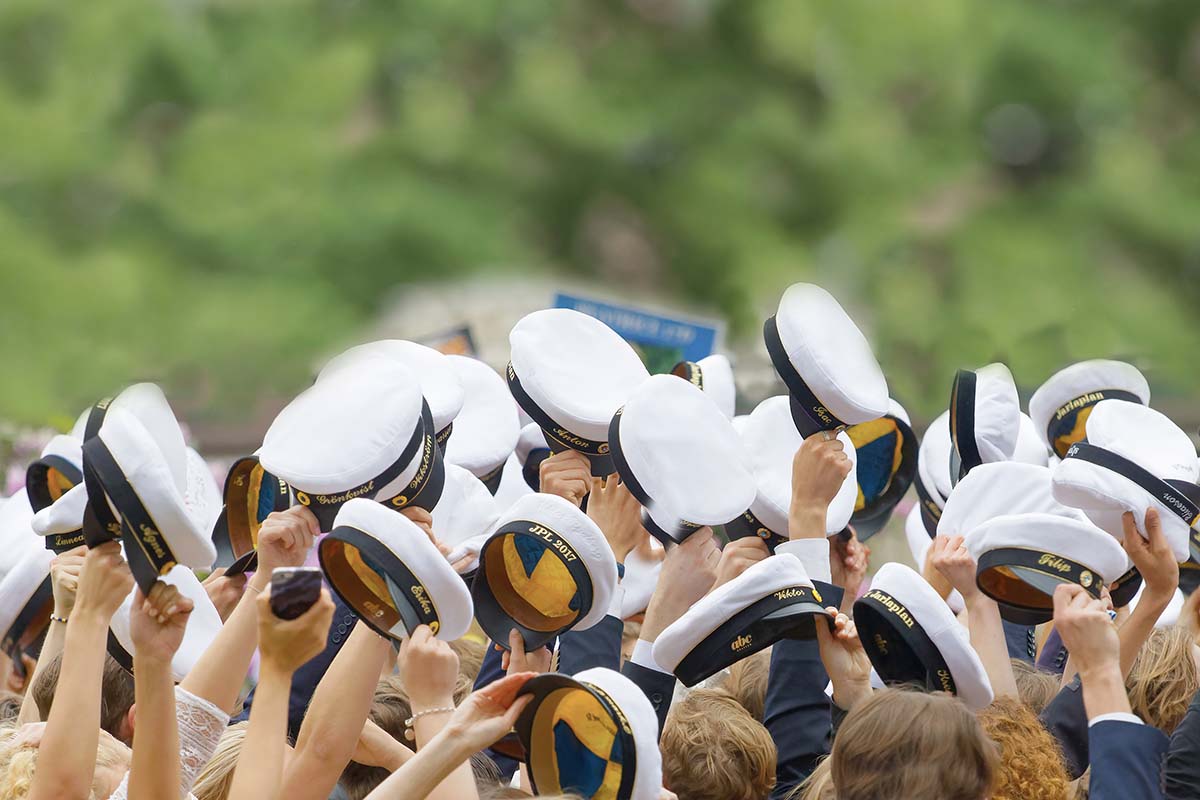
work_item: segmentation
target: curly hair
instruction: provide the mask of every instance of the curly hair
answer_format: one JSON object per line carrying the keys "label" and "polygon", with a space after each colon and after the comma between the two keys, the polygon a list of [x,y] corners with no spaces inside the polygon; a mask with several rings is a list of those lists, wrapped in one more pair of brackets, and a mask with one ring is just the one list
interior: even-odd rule
{"label": "curly hair", "polygon": [[1182,627],[1156,628],[1137,655],[1126,682],[1133,712],[1146,722],[1170,735],[1182,720],[1192,699],[1200,688],[1200,676],[1194,655],[1195,649],[1190,634]]}
{"label": "curly hair", "polygon": [[[36,770],[38,750],[33,747],[21,745],[17,740],[20,727],[7,726],[0,729],[0,800],[24,800],[28,797]],[[97,785],[105,795],[114,787],[107,785],[101,773],[104,768],[123,767],[128,768],[131,756],[129,748],[105,731],[100,729],[96,757],[96,773],[90,798],[97,797]]]}
{"label": "curly hair", "polygon": [[1016,698],[1000,697],[976,716],[989,737],[999,747],[1001,758],[996,783],[991,796],[994,800],[1066,800],[1070,782],[1058,744],[1042,725],[1027,705]]}

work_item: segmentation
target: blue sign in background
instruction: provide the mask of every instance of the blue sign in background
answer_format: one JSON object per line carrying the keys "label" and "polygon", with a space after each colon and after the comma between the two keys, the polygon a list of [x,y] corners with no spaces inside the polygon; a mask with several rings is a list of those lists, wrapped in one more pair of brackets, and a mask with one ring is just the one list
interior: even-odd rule
{"label": "blue sign in background", "polygon": [[601,320],[629,342],[679,351],[681,360],[696,361],[714,353],[723,329],[722,324],[668,316],[629,306],[617,305],[589,298],[558,292],[554,298],[554,307],[572,309]]}

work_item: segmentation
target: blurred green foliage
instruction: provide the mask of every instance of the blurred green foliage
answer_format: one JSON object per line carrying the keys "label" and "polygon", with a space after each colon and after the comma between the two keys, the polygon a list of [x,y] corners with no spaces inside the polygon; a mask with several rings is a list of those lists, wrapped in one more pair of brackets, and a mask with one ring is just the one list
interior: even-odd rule
{"label": "blurred green foliage", "polygon": [[[97,3],[8,0],[0,6],[0,336],[7,370],[0,384],[0,419],[61,423],[97,395],[141,376],[165,380],[181,404],[232,417],[265,389],[287,395],[307,379],[313,356],[364,323],[395,284],[506,268],[644,282],[724,311],[736,336],[756,337],[760,317],[789,281],[821,281],[867,323],[896,394],[925,416],[943,407],[952,369],[1004,357],[1027,389],[1071,358],[1112,354],[1136,359],[1170,392],[1195,391],[1200,295],[1200,6],[1193,0],[930,0],[906,5],[865,0],[643,0],[580,2],[537,0],[107,0]],[[605,248],[614,231],[641,244],[631,250]]]}

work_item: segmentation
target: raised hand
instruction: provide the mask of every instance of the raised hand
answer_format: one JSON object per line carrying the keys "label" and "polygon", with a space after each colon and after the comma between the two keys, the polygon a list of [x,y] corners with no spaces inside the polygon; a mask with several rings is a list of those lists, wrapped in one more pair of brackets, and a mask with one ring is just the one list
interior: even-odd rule
{"label": "raised hand", "polygon": [[75,605],[76,614],[85,613],[102,620],[107,624],[133,588],[134,579],[122,555],[120,545],[114,540],[88,549],[76,592]]}
{"label": "raised hand", "polygon": [[831,550],[830,555],[831,577],[834,584],[844,589],[844,607],[849,608],[857,597],[860,588],[869,568],[870,547],[858,540],[852,528],[850,538],[830,537]]}
{"label": "raised hand", "polygon": [[769,557],[770,553],[764,541],[757,537],[745,537],[730,542],[722,549],[716,570],[716,577],[711,589],[714,589],[736,578],[752,565]]}
{"label": "raised hand", "polygon": [[401,644],[399,660],[400,669],[413,712],[454,706],[454,692],[458,677],[459,661],[457,654],[446,642],[436,639],[428,626],[420,625]]}
{"label": "raised hand", "polygon": [[713,540],[713,534],[711,528],[703,528],[690,536],[683,543],[668,548],[663,563],[655,590],[648,607],[640,638],[652,643],[660,632],[676,620],[710,590],[716,578],[716,570],[722,555]]}
{"label": "raised hand", "polygon": [[227,576],[225,568],[219,568],[211,573],[203,582],[205,590],[223,622],[227,620],[240,600],[245,590],[247,583],[247,577],[244,573],[233,576]]}
{"label": "raised hand", "polygon": [[969,600],[979,593],[976,578],[976,563],[964,545],[964,538],[960,536],[938,536],[933,539],[928,556],[928,560],[934,569],[938,571],[965,600]]}
{"label": "raised hand", "polygon": [[792,538],[814,538],[825,535],[825,521],[828,505],[837,494],[853,466],[846,452],[844,443],[830,432],[819,432],[804,440],[793,457],[792,490],[789,525]]}
{"label": "raised hand", "polygon": [[591,474],[590,463],[582,454],[572,450],[566,450],[544,459],[539,466],[540,489],[542,493],[554,494],[564,498],[578,507],[591,488]]}
{"label": "raised hand", "polygon": [[1094,598],[1081,587],[1074,584],[1064,584],[1057,587],[1054,594],[1054,625],[1061,637],[1081,675],[1093,670],[1098,670],[1117,665],[1119,658],[1119,643],[1118,632],[1101,600]]}
{"label": "raised hand", "polygon": [[1165,608],[1172,598],[1179,583],[1179,566],[1163,533],[1158,512],[1154,509],[1148,509],[1144,521],[1147,537],[1142,537],[1136,526],[1134,516],[1131,512],[1125,512],[1122,518],[1124,537],[1123,546],[1130,559],[1141,574],[1145,584],[1142,601],[1149,599]]}
{"label": "raised hand", "polygon": [[152,587],[148,598],[139,588],[130,610],[130,633],[138,660],[151,659],[160,663],[170,663],[182,643],[187,623],[194,606],[190,599],[182,595],[176,587],[159,580]]}
{"label": "raised hand", "polygon": [[452,740],[460,741],[464,750],[472,752],[488,747],[507,734],[513,727],[520,713],[532,699],[531,694],[518,698],[517,694],[527,681],[536,676],[535,672],[512,674],[469,695],[451,718],[444,732]]}
{"label": "raised hand", "polygon": [[51,565],[51,572],[54,601],[55,615],[67,619],[74,607],[76,595],[87,552],[87,545],[82,545],[53,558]]}
{"label": "raised hand", "polygon": [[523,638],[516,629],[510,631],[508,639],[510,650],[502,655],[502,668],[509,674],[528,672],[544,673],[550,671],[552,660],[552,653],[548,647],[537,648],[530,652],[525,651]]}
{"label": "raised hand", "polygon": [[870,661],[860,641],[855,624],[852,618],[833,607],[829,607],[825,610],[833,616],[832,630],[825,620],[818,618],[815,622],[820,656],[833,686],[834,702],[844,710],[848,710],[859,701],[870,695]]}
{"label": "raised hand", "polygon": [[623,564],[628,554],[648,539],[649,535],[641,524],[641,505],[617,475],[613,474],[603,479],[594,477],[590,479],[591,489],[588,505],[587,514],[603,532],[618,562]]}
{"label": "raised hand", "polygon": [[334,605],[327,590],[322,589],[319,599],[303,615],[291,620],[285,620],[276,616],[270,606],[270,586],[257,598],[259,648],[264,669],[269,668],[288,675],[292,673],[324,650],[334,609]]}
{"label": "raised hand", "polygon": [[298,505],[282,511],[272,512],[263,522],[259,531],[257,547],[258,557],[258,571],[269,577],[275,568],[303,566],[314,541],[321,534],[319,522],[308,508]]}

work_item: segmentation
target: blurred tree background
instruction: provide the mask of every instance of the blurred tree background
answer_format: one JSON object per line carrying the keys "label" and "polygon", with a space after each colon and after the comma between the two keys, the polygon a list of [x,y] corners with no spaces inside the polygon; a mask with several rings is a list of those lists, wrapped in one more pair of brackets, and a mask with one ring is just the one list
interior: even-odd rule
{"label": "blurred tree background", "polygon": [[0,420],[64,426],[92,399],[140,376],[166,381],[174,402],[232,419],[266,387],[285,396],[306,383],[314,356],[362,327],[394,288],[415,281],[526,272],[649,288],[721,311],[734,339],[753,339],[784,285],[811,279],[829,287],[868,327],[895,393],[926,419],[944,407],[952,369],[1004,358],[1027,391],[1074,357],[1125,356],[1147,369],[1157,392],[1184,396],[1200,387],[1194,364],[1200,345],[1200,5],[1193,0],[928,0],[910,5],[861,0],[558,0],[106,0],[96,3],[6,0],[0,7],[0,329],[6,368],[0,384]]}

